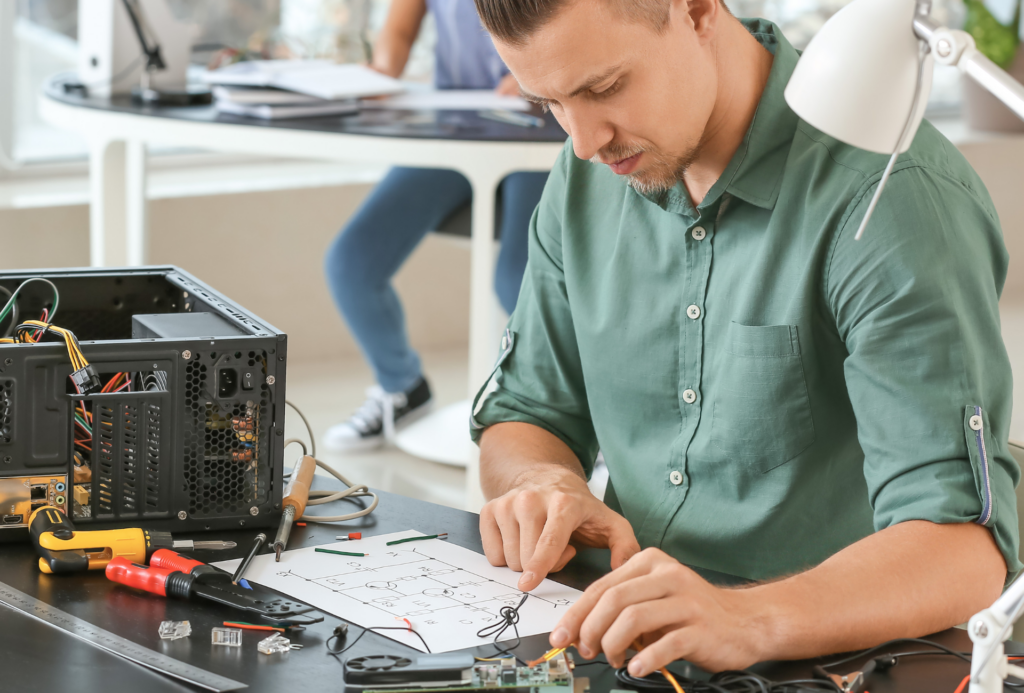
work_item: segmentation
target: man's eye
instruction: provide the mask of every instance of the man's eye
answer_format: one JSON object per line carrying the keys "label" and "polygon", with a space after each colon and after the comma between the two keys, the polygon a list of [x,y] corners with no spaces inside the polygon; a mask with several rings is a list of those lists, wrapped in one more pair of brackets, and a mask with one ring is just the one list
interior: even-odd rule
{"label": "man's eye", "polygon": [[622,84],[621,80],[618,80],[612,84],[612,85],[600,92],[591,92],[595,97],[606,98],[616,93],[620,89]]}

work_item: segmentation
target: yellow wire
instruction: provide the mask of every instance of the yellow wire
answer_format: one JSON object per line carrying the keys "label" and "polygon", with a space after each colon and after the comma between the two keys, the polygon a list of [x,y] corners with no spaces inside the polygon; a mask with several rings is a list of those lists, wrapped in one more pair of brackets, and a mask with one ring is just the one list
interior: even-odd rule
{"label": "yellow wire", "polygon": [[[660,673],[669,681],[677,693],[686,693],[682,687],[667,668],[664,667],[659,669]],[[636,639],[632,644],[633,649],[638,652],[642,651],[643,647]]]}

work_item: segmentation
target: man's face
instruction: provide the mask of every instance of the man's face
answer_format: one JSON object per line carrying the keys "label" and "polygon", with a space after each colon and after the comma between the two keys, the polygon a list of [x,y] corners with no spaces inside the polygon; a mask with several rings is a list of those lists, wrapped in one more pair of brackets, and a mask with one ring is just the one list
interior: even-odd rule
{"label": "man's face", "polygon": [[696,33],[690,11],[716,11],[714,2],[673,0],[667,25],[660,32],[646,22],[627,19],[607,0],[572,0],[554,18],[535,32],[524,46],[516,47],[496,40],[495,45],[527,97],[548,107],[572,138],[575,156],[609,166],[613,172],[627,177],[631,185],[642,192],[664,190],[673,186],[697,155],[715,100],[717,81],[710,31],[701,36]]}

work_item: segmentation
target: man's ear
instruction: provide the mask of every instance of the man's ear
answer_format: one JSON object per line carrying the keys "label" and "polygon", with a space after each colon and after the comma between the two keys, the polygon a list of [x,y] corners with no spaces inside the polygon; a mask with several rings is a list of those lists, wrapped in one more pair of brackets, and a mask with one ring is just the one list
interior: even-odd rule
{"label": "man's ear", "polygon": [[670,0],[672,6],[670,12],[670,22],[681,20],[689,25],[702,43],[709,41],[714,35],[716,25],[722,11],[720,0]]}

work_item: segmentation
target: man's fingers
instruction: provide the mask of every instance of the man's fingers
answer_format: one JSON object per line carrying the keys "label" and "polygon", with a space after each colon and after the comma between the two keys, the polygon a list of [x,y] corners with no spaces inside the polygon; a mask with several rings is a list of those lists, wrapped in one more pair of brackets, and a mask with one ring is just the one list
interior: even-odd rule
{"label": "man's fingers", "polygon": [[507,566],[516,571],[522,571],[522,566],[519,555],[520,540],[519,524],[509,504],[496,509],[495,518],[501,534],[504,557]]}
{"label": "man's fingers", "polygon": [[[581,625],[608,589],[648,573],[654,568],[657,554],[652,550],[643,553],[635,559],[599,579],[586,589],[582,596],[562,617],[550,637],[552,647],[562,647],[577,641]],[[581,649],[581,655],[588,657]]]}
{"label": "man's fingers", "polygon": [[630,524],[624,519],[620,522],[616,522],[609,535],[609,547],[611,551],[611,566],[613,570],[619,568],[635,555],[640,553],[641,549]]}
{"label": "man's fingers", "polygon": [[485,555],[490,563],[495,566],[506,566],[501,533],[495,519],[492,504],[487,504],[481,511],[479,525]]}
{"label": "man's fingers", "polygon": [[571,544],[566,546],[565,550],[554,567],[550,572],[556,573],[562,570],[572,558],[576,555],[577,551]]}
{"label": "man's fingers", "polygon": [[534,589],[547,574],[551,572],[563,555],[572,534],[578,526],[578,510],[572,500],[560,494],[554,494],[549,504],[544,528],[536,543],[536,548],[518,584],[519,590],[526,591]]}
{"label": "man's fingers", "polygon": [[639,653],[633,657],[628,666],[628,671],[632,676],[643,677],[666,666],[675,660],[688,658],[695,650],[695,643],[693,639],[693,629],[682,628],[671,631],[645,648]]}
{"label": "man's fingers", "polygon": [[[604,650],[603,646],[606,633],[626,613],[629,619],[639,619],[649,614],[645,611],[637,609],[642,605],[655,602],[664,598],[672,586],[656,575],[646,575],[628,581],[608,589],[580,625],[578,637],[575,641],[580,648],[592,653],[604,651],[610,657],[614,654],[620,654],[632,643],[632,639],[628,640],[621,649]],[[646,627],[636,624],[640,629],[633,637],[660,626],[656,624]],[[620,657],[616,666],[622,666]]]}
{"label": "man's fingers", "polygon": [[520,562],[524,567],[530,565],[538,541],[543,532],[547,516],[547,509],[544,504],[544,500],[539,494],[529,491],[524,491],[517,495],[513,502],[514,513],[519,527],[520,537]]}
{"label": "man's fingers", "polygon": [[[680,611],[679,602],[673,603],[663,599],[645,601],[625,607],[603,635],[600,641],[600,649],[606,656],[613,667],[621,667],[624,663],[626,650],[630,648],[637,639],[646,634],[656,632],[685,620],[686,615]],[[586,623],[583,629],[588,629]]]}

